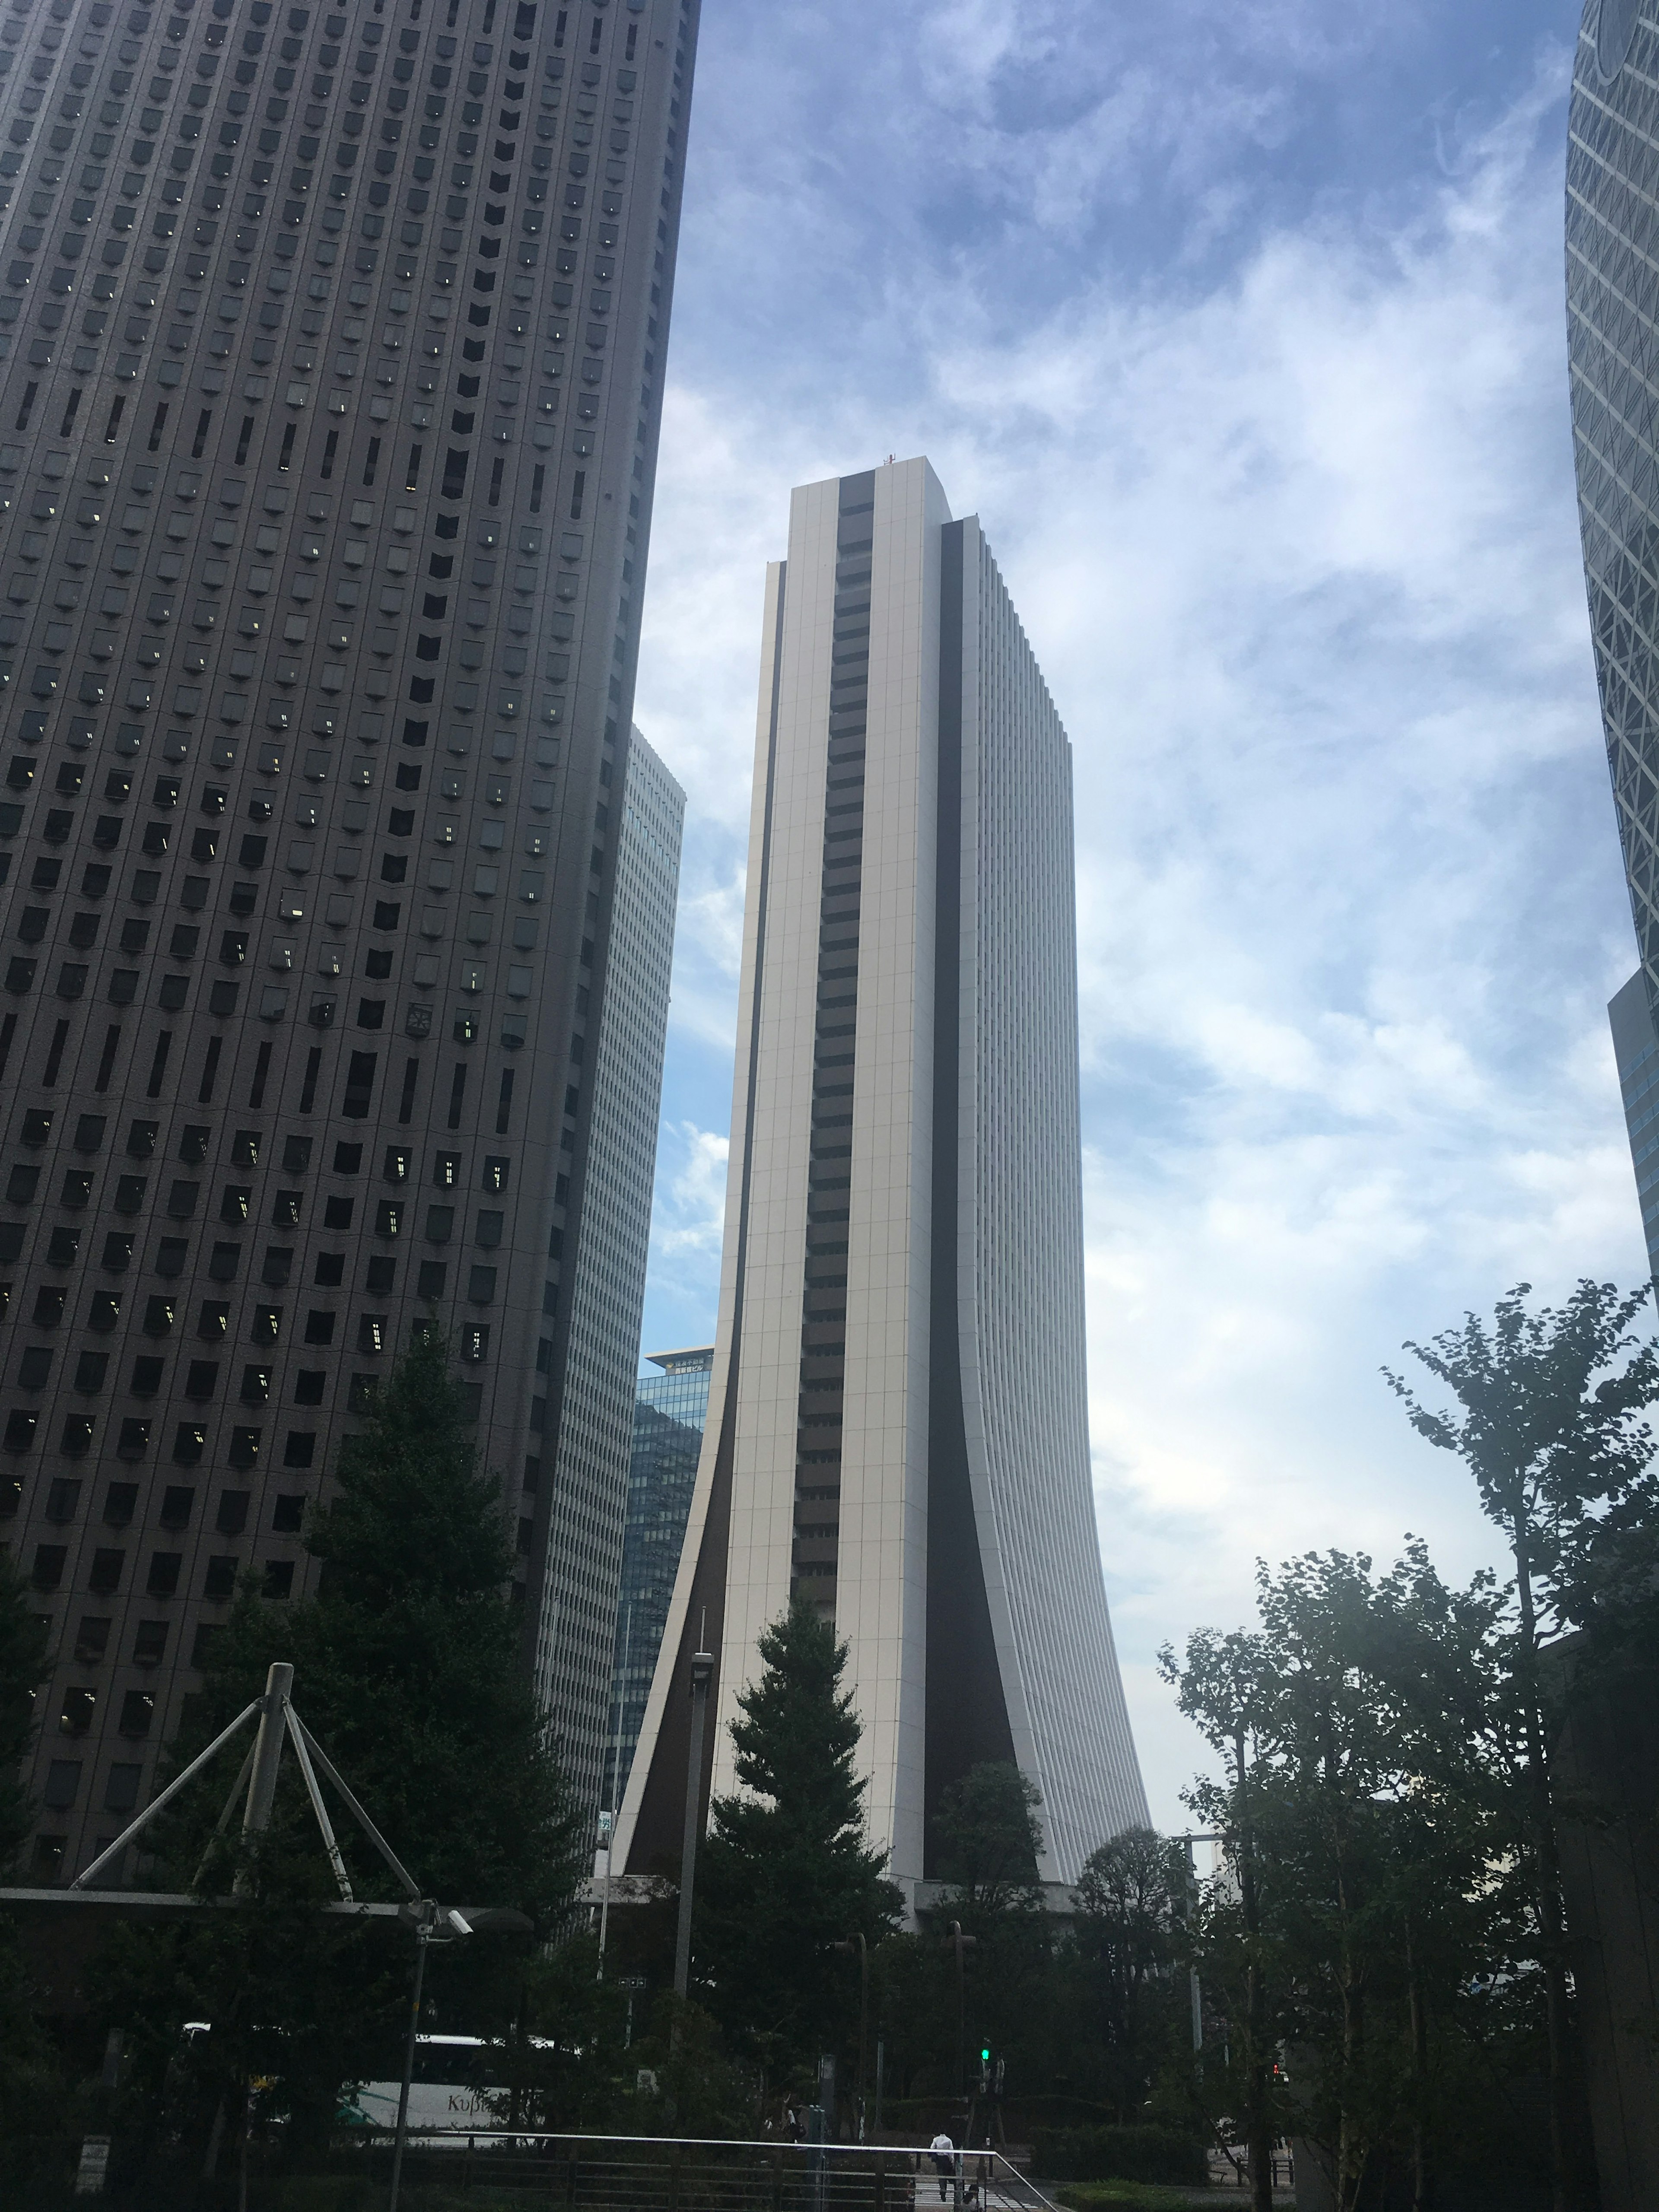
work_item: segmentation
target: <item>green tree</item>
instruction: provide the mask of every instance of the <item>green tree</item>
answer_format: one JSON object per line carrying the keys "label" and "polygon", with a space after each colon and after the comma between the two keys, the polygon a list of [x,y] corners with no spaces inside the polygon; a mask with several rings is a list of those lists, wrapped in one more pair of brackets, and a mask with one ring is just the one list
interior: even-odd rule
{"label": "green tree", "polygon": [[[539,1936],[554,1931],[574,1888],[576,1825],[521,1659],[521,1624],[506,1595],[511,1562],[495,1485],[477,1471],[472,1439],[441,1341],[427,1340],[395,1364],[367,1427],[341,1447],[333,1500],[310,1519],[306,1542],[325,1567],[318,1597],[290,1607],[243,1592],[174,1760],[181,1764],[260,1692],[273,1659],[294,1662],[295,1706],[426,1893],[448,1905],[511,1905],[529,1915]],[[334,1885],[292,1753],[286,1753],[270,1832],[255,1852],[212,1832],[234,1764],[230,1753],[185,1796],[158,1839],[177,1881],[222,1893],[240,1868],[252,1885],[255,1909],[195,1926],[129,1932],[110,1962],[109,2010],[134,2041],[133,2104],[187,2132],[210,2110],[240,2112],[244,2081],[269,2078],[268,2105],[298,2146],[331,2119],[338,2088],[361,2071],[392,2070],[413,1951],[406,1934],[321,1917]],[[520,1944],[480,1935],[434,1956],[428,2014],[506,2035],[520,1995]],[[334,1820],[357,1897],[397,1898],[396,1882],[337,1802]],[[181,2021],[210,2019],[214,2033],[180,2049]]]}
{"label": "green tree", "polygon": [[1273,2000],[1276,1962],[1263,1896],[1263,1869],[1258,1838],[1261,1815],[1257,1734],[1267,1707],[1269,1660],[1261,1638],[1238,1632],[1223,1635],[1206,1628],[1189,1637],[1183,1664],[1167,1646],[1160,1654],[1160,1672],[1177,1691],[1178,1703],[1223,1761],[1223,1780],[1201,1779],[1186,1796],[1189,1806],[1224,1838],[1231,1881],[1210,1885],[1194,1928],[1204,1967],[1225,1992],[1231,2058],[1228,2106],[1242,2123],[1254,2212],[1272,2212],[1271,2151],[1285,2115],[1275,2091],[1274,2057],[1280,2034]]}
{"label": "green tree", "polygon": [[1658,1492],[1652,1467],[1652,1436],[1642,1417],[1659,1396],[1659,1344],[1638,1342],[1631,1326],[1652,1295],[1649,1288],[1621,1296],[1613,1285],[1582,1279],[1562,1309],[1528,1312],[1526,1283],[1498,1302],[1492,1326],[1469,1312],[1462,1328],[1407,1346],[1458,1401],[1458,1412],[1430,1410],[1400,1376],[1383,1370],[1420,1435],[1464,1460],[1486,1516],[1502,1530],[1513,1561],[1516,1613],[1510,1666],[1526,1754],[1517,1839],[1526,1851],[1547,1999],[1552,2152],[1556,2212],[1588,2201],[1594,2161],[1584,2109],[1560,1867],[1559,1818],[1550,1758],[1562,1714],[1540,1659],[1544,1640],[1592,1614],[1608,1558],[1626,1545],[1642,1560],[1652,1542]]}
{"label": "green tree", "polygon": [[699,1867],[694,1937],[698,1972],[708,1987],[709,2008],[736,2043],[774,2073],[846,2039],[853,1967],[830,1947],[860,1935],[872,1945],[896,1924],[902,1900],[883,1874],[886,1855],[868,1849],[864,1812],[865,1784],[854,1770],[861,1728],[850,1693],[841,1687],[848,1649],[811,1605],[799,1597],[759,1638],[762,1678],[738,1695],[741,1717],[731,1724],[740,1793],[715,1798]]}
{"label": "green tree", "polygon": [[[1467,1592],[1447,1589],[1415,1540],[1393,1571],[1375,1577],[1364,1556],[1310,1555],[1257,1577],[1261,1628],[1246,1638],[1194,1637],[1183,1667],[1164,1656],[1183,1707],[1227,1761],[1225,1781],[1200,1781],[1188,1800],[1224,1837],[1227,1865],[1200,1896],[1191,1935],[1206,1992],[1232,2028],[1244,2025],[1237,2086],[1248,2120],[1252,2185],[1262,2197],[1267,2136],[1285,2127],[1323,2148],[1339,2212],[1352,2212],[1385,2170],[1409,2172],[1414,2204],[1425,2206],[1436,2165],[1444,2167],[1470,2115],[1447,2112],[1437,2087],[1452,2073],[1444,2055],[1492,2032],[1492,2007],[1477,2015],[1468,1998],[1483,1971],[1523,1991],[1529,1968],[1503,1867],[1504,1795],[1517,1763],[1502,1664],[1505,1601],[1485,1574]],[[1288,2086],[1273,2062],[1290,2053]],[[1234,2090],[1205,2075],[1205,2090]]]}
{"label": "green tree", "polygon": [[1089,1855],[1077,1883],[1073,1940],[1095,2033],[1098,2039],[1108,2096],[1119,2122],[1139,2121],[1157,2076],[1170,2057],[1173,2027],[1186,2008],[1186,1978],[1175,1976],[1176,1961],[1183,1947],[1187,1870],[1184,1850],[1148,1828],[1133,1827],[1114,1837]]}
{"label": "green tree", "polygon": [[1035,1784],[1012,1762],[986,1762],[975,1765],[941,1792],[937,1821],[942,1874],[963,1923],[1022,1908],[1042,1907],[1038,1869],[1043,1842],[1040,1820],[1041,1796]]}

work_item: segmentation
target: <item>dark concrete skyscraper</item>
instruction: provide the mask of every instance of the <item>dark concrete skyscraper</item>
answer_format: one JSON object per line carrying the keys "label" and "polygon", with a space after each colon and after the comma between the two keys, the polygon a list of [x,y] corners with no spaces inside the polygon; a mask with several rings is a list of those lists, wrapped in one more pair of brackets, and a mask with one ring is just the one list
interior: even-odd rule
{"label": "dark concrete skyscraper", "polygon": [[1655,1189],[1651,1133],[1656,1010],[1659,1010],[1659,14],[1639,0],[1585,0],[1571,101],[1566,191],[1566,279],[1572,424],[1585,570],[1603,726],[1641,967],[1609,1007],[1650,1265],[1659,1273],[1659,1189]]}
{"label": "dark concrete skyscraper", "polygon": [[[300,1534],[337,1442],[412,1329],[436,1318],[466,1363],[482,1458],[506,1474],[523,1534],[526,1666],[544,1665],[550,1559],[564,1561],[555,1485],[594,1148],[592,1075],[609,991],[613,895],[696,31],[694,0],[356,0],[349,9],[252,0],[9,0],[0,13],[0,679],[4,686],[0,1060],[4,1083],[0,1279],[9,1285],[0,1426],[6,1534],[54,1626],[55,1670],[43,1702],[38,1874],[69,1869],[147,1793],[155,1758],[238,1573],[299,1596],[312,1573]],[[555,1712],[562,1735],[603,1738],[605,1667],[589,1713]]]}
{"label": "dark concrete skyscraper", "polygon": [[[1091,1493],[1086,1401],[1071,761],[1066,735],[976,520],[955,520],[925,459],[797,489],[787,559],[769,574],[721,1295],[705,1443],[676,1590],[617,1833],[621,1865],[639,1875],[678,1848],[689,1748],[687,1664],[701,1634],[718,1660],[716,1714],[726,1723],[757,1668],[757,1639],[798,1592],[817,1604],[848,1640],[871,1829],[906,1891],[939,1869],[933,1819],[943,1790],[980,1761],[1016,1761],[1042,1792],[1047,1875],[1070,1881],[1091,1849],[1147,1814],[1108,1616]],[[708,1742],[714,1787],[732,1787],[732,1742],[722,1724]]]}

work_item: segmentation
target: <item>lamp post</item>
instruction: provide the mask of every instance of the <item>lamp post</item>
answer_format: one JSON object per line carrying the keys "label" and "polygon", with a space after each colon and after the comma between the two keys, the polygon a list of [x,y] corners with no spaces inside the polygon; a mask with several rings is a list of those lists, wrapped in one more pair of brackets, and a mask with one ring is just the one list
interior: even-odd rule
{"label": "lamp post", "polygon": [[702,1754],[708,1694],[714,1662],[713,1654],[700,1649],[691,1658],[690,1688],[692,1707],[681,1870],[675,1977],[675,1992],[683,2001],[688,1996],[693,1896],[698,1835]]}
{"label": "lamp post", "polygon": [[947,1948],[954,1948],[957,1970],[957,2035],[956,2039],[957,2096],[965,2102],[966,2095],[964,2067],[965,2047],[964,1951],[975,1945],[976,1940],[972,1935],[964,1935],[959,1920],[951,1923],[951,1932],[945,1939]]}
{"label": "lamp post", "polygon": [[832,1947],[836,1952],[849,1954],[856,1951],[860,1960],[860,2002],[858,2054],[858,2141],[863,2142],[866,2132],[866,2064],[868,2004],[868,1950],[866,1937],[860,1933],[851,1938],[836,1942]]}
{"label": "lamp post", "polygon": [[[1197,1880],[1194,1848],[1198,1844],[1215,1844],[1222,1839],[1215,1835],[1188,1832],[1177,1839],[1184,1846],[1186,1876],[1184,1904],[1188,1930],[1196,1905]],[[1203,2034],[1201,1989],[1196,1964],[1189,1966],[1189,1986],[1192,2046],[1196,2058],[1203,2049]]]}

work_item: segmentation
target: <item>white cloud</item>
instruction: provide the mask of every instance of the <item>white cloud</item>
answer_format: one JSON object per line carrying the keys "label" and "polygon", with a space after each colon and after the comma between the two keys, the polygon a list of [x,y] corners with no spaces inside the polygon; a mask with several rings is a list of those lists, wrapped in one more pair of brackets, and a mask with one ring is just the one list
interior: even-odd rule
{"label": "white cloud", "polygon": [[672,1259],[690,1252],[719,1254],[723,1225],[729,1137],[699,1128],[693,1123],[684,1122],[665,1128],[665,1145],[671,1157],[665,1197],[660,1176],[653,1224],[653,1243],[659,1251]]}
{"label": "white cloud", "polygon": [[[1634,963],[1599,738],[1572,502],[1560,296],[1561,58],[1554,48],[1490,130],[1387,195],[1319,195],[1271,220],[1240,148],[1268,149],[1356,52],[1334,7],[1180,8],[1179,36],[1198,52],[1206,23],[1224,58],[1193,84],[1159,85],[1102,67],[1070,116],[1026,110],[1034,56],[1116,49],[1125,19],[1062,1],[969,0],[872,33],[897,76],[855,116],[812,78],[867,67],[825,57],[826,18],[780,17],[776,47],[725,54],[693,146],[693,196],[658,505],[639,719],[688,784],[700,839],[681,951],[701,966],[676,1014],[700,1049],[729,1036],[764,561],[781,550],[792,483],[927,450],[955,502],[981,515],[1075,744],[1092,1421],[1117,1632],[1157,1814],[1169,1822],[1195,1749],[1152,1669],[1161,1641],[1249,1617],[1253,1560],[1333,1543],[1391,1558],[1407,1528],[1424,1533],[1453,1574],[1496,1553],[1455,1467],[1411,1435],[1376,1371],[1407,1335],[1426,1335],[1525,1275],[1553,1295],[1581,1273],[1635,1281],[1644,1268],[1601,1005]],[[675,1182],[657,1241],[659,1280],[713,1301],[715,1167],[701,1127],[665,1141]],[[1166,267],[1080,250],[1158,149],[1187,194]],[[955,230],[921,179],[929,158],[982,212]],[[1225,121],[1206,158],[1194,120],[1215,89]]]}

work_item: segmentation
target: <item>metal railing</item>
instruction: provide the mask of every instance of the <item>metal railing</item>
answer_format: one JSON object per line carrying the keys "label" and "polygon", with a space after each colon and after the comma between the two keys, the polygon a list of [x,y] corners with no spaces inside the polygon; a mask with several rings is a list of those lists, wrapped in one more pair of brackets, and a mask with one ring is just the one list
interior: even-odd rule
{"label": "metal railing", "polygon": [[[404,2162],[404,2185],[416,2190],[441,2182],[447,2191],[517,2192],[571,2212],[926,2212],[929,2206],[978,2208],[978,2212],[1056,2212],[1056,2208],[1000,2151],[956,2151],[942,2170],[926,2146],[526,2133],[503,2130],[463,2134],[409,2132]],[[392,2133],[375,2131],[356,2140],[345,2157],[356,2169],[391,2176]]]}
{"label": "metal railing", "polygon": [[[1249,2189],[1250,2179],[1247,2157],[1241,2145],[1231,2154],[1213,2149],[1209,2155],[1209,2185],[1213,2188]],[[1290,2190],[1295,2186],[1294,2155],[1289,2149],[1275,2150],[1270,2155],[1270,2185],[1275,2190]]]}

